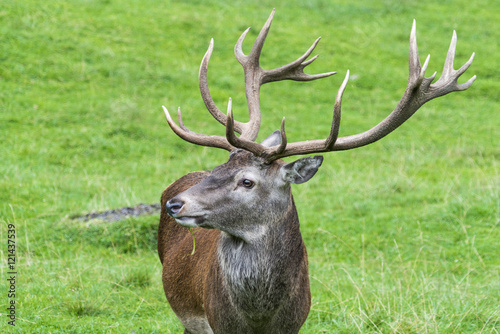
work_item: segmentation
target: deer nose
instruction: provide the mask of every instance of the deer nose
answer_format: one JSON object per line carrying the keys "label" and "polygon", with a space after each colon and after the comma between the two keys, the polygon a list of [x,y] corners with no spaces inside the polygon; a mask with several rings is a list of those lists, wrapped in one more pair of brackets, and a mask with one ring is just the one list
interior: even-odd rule
{"label": "deer nose", "polygon": [[184,202],[178,199],[177,199],[173,198],[175,199],[169,200],[166,204],[166,209],[168,214],[173,217],[178,214],[181,210],[184,204]]}

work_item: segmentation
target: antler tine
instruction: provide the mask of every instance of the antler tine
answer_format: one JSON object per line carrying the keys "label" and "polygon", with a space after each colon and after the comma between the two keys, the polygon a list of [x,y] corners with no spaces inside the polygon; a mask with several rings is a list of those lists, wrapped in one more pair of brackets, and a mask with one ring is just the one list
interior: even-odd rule
{"label": "antler tine", "polygon": [[320,41],[321,37],[318,37],[315,41],[307,51],[303,55],[293,62],[278,68],[270,70],[264,71],[262,80],[262,84],[275,81],[287,80],[302,81],[310,81],[327,77],[336,74],[336,72],[329,72],[312,75],[307,74],[303,72],[304,68],[310,64],[319,57],[317,55],[310,59],[305,61],[310,55]]}
{"label": "antler tine", "polygon": [[244,54],[242,48],[242,44],[247,35],[251,28],[249,27],[242,33],[237,42],[234,49],[235,56],[240,63],[241,64],[245,63],[247,60],[247,58],[248,56]]}
{"label": "antler tine", "polygon": [[[410,35],[409,58],[409,75],[412,76],[416,75],[420,76],[421,70],[421,65],[419,57],[418,50],[416,34],[416,21],[414,18]],[[418,78],[412,78],[415,80]]]}
{"label": "antler tine", "polygon": [[[467,90],[473,83],[476,79],[477,77],[478,76],[474,75],[468,81],[462,84],[457,85],[457,88],[455,88],[459,91]],[[466,71],[472,63],[473,59],[474,59],[475,53],[473,53],[466,64],[465,64],[456,72],[460,73],[460,75]]]}
{"label": "antler tine", "polygon": [[234,149],[228,142],[224,137],[210,135],[200,134],[194,132],[186,128],[182,121],[180,109],[179,107],[178,112],[178,116],[179,122],[182,126],[179,126],[174,122],[165,106],[162,106],[168,123],[171,128],[178,136],[187,141],[194,144],[205,146],[220,148],[230,151]]}
{"label": "antler tine", "polygon": [[448,76],[453,72],[453,66],[456,49],[457,39],[457,35],[455,30],[454,29],[452,36],[449,49],[445,61],[443,69],[443,75]]}
{"label": "antler tine", "polygon": [[330,151],[333,147],[338,137],[340,125],[341,117],[341,107],[342,97],[348,82],[349,78],[350,71],[348,70],[345,78],[341,86],[338,91],[335,102],[334,108],[334,112],[331,129],[330,134],[325,143],[325,148]]}
{"label": "antler tine", "polygon": [[[178,111],[177,115],[178,117],[178,121],[180,128],[186,132],[192,132],[184,125],[181,114],[181,109],[182,108],[178,107]],[[163,106],[165,114],[166,115],[168,114],[168,110]],[[167,116],[167,120],[168,122],[168,118]]]}
{"label": "antler tine", "polygon": [[264,25],[261,30],[253,45],[249,55],[245,55],[242,50],[242,45],[246,36],[250,29],[250,27],[245,30],[240,37],[237,42],[234,49],[236,58],[244,68],[249,63],[254,63],[253,65],[259,67],[259,60],[260,56],[263,46],[271,25],[275,13],[275,9],[273,9],[269,17]]}
{"label": "antler tine", "polygon": [[235,147],[243,149],[251,152],[257,156],[262,156],[266,148],[262,145],[253,141],[248,140],[237,137],[234,132],[234,121],[232,111],[232,100],[233,99],[229,98],[227,113],[226,133],[226,137],[229,144]]}
{"label": "antler tine", "polygon": [[285,117],[283,117],[282,120],[280,128],[281,140],[281,142],[275,153],[275,154],[279,156],[281,154],[285,151],[287,144],[287,139],[285,129]]}
{"label": "antler tine", "polygon": [[251,61],[256,61],[256,65],[258,65],[260,56],[265,40],[266,39],[275,13],[275,9],[273,9],[269,17],[260,32],[252,48],[248,57],[248,59],[253,60]]}
{"label": "antler tine", "polygon": [[[213,51],[214,41],[212,37],[208,49],[204,56],[200,65],[199,74],[199,86],[202,98],[204,102],[207,109],[218,122],[225,125],[227,121],[225,114],[221,112],[219,108],[215,104],[209,91],[207,78],[208,64]],[[235,123],[235,131],[241,134],[243,130],[243,124],[237,121]]]}

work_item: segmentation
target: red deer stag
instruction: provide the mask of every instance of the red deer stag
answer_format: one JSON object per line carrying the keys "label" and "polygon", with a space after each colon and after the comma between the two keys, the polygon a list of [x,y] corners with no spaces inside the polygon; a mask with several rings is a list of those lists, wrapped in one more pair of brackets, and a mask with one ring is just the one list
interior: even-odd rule
{"label": "red deer stag", "polygon": [[[259,94],[260,86],[266,83],[283,80],[309,81],[330,76],[336,72],[310,75],[302,71],[317,58],[307,59],[319,41],[319,37],[305,54],[290,64],[271,70],[263,70],[259,64],[259,58],[274,15],[274,9],[247,56],[241,48],[248,29],[241,36],[235,46],[235,56],[244,68],[246,97],[249,111],[249,121],[245,123],[234,121],[230,99],[226,117],[213,102],[207,83],[207,67],[213,48],[213,39],[201,63],[199,78],[201,94],[207,108],[214,118],[227,127],[225,136],[199,134],[189,130],[183,123],[179,109],[177,126],[164,106],[168,124],[177,135],[190,143],[224,149],[230,152],[228,161],[212,170],[187,174],[170,185],[164,192],[161,199],[162,208],[158,236],[158,253],[163,266],[162,278],[165,294],[173,310],[185,328],[184,333],[287,333],[297,333],[307,318],[311,301],[308,273],[308,260],[291,191],[290,184],[304,183],[313,177],[322,163],[323,156],[306,157],[287,164],[280,158],[298,155],[352,149],[375,142],[393,131],[409,118],[427,101],[454,91],[467,90],[475,80],[475,76],[462,85],[456,82],[471,64],[474,55],[458,70],[453,69],[456,40],[455,31],[445,62],[442,76],[434,83],[435,74],[427,79],[424,75],[429,59],[421,66],[417,49],[415,21],[411,30],[409,56],[409,81],[403,96],[393,112],[375,127],[363,133],[338,138],[342,95],[349,79],[348,72],[336,96],[330,133],[327,139],[287,143],[284,118],[280,128],[260,143],[256,142],[261,120]],[[188,228],[194,228],[196,247],[193,255],[193,240]]]}

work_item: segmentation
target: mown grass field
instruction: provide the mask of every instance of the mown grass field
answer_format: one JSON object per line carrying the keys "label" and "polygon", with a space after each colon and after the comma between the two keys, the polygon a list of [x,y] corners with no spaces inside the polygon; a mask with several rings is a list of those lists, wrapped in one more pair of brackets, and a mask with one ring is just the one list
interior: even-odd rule
{"label": "mown grass field", "polygon": [[[458,35],[456,67],[461,66],[476,51],[475,61],[460,83],[476,74],[478,78],[469,91],[454,93],[428,103],[397,131],[377,143],[357,150],[327,154],[319,173],[308,183],[293,187],[305,242],[308,247],[313,306],[301,333],[500,333],[500,283],[499,118],[500,82],[499,78],[500,2],[491,0],[463,1],[325,1],[151,1],[86,0],[62,1],[7,0],[0,3],[0,256],[0,333],[182,333],[183,329],[168,306],[161,284],[161,267],[156,252],[157,215],[111,223],[96,221],[87,223],[70,219],[76,215],[135,204],[158,202],[163,188],[189,171],[211,169],[226,160],[227,152],[186,144],[169,130],[160,107],[164,103],[172,112],[181,105],[185,123],[194,131],[222,135],[225,131],[205,110],[197,85],[198,66],[212,36],[216,43],[209,70],[209,82],[214,100],[223,111],[232,96],[236,120],[247,118],[242,71],[233,54],[234,43],[245,28],[252,27],[243,49],[247,51],[273,7],[277,13],[262,55],[262,67],[275,68],[298,58],[319,35],[323,39],[315,51],[321,57],[307,69],[309,74],[337,70],[339,75],[310,83],[282,82],[263,86],[261,93],[263,120],[259,140],[279,127],[281,117],[286,116],[288,141],[327,137],[335,95],[347,69],[352,73],[344,98],[341,136],[362,132],[379,122],[393,109],[406,87],[408,41],[412,20],[417,19],[417,35],[421,61],[431,52],[428,76],[442,67],[454,28]],[[16,327],[7,325],[8,289],[8,224],[15,224],[17,246]]]}

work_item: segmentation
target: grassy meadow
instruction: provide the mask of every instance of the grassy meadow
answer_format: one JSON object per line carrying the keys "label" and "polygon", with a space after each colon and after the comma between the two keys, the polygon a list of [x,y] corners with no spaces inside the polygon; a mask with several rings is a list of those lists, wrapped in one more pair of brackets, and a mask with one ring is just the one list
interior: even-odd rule
{"label": "grassy meadow", "polygon": [[[0,291],[0,333],[182,333],[183,329],[167,304],[161,284],[161,266],[156,253],[156,237],[159,215],[143,216],[118,222],[82,221],[71,218],[88,212],[157,202],[167,185],[190,171],[210,169],[227,160],[226,151],[195,146],[179,139],[168,127],[160,105],[165,104],[172,112],[182,105],[184,122],[192,131],[223,135],[225,129],[208,114],[198,91],[198,67],[212,37],[216,42],[208,73],[213,99],[222,111],[231,96],[236,119],[247,121],[243,72],[233,53],[234,44],[244,29],[252,27],[243,48],[247,53],[273,7],[277,12],[260,60],[264,69],[275,68],[297,59],[319,35],[323,38],[313,54],[321,55],[306,71],[310,74],[337,70],[337,76],[307,83],[281,82],[262,86],[261,97],[263,120],[259,140],[279,127],[281,118],[286,115],[288,141],[324,138],[328,135],[334,98],[348,68],[352,75],[344,95],[341,137],[370,129],[392,111],[406,88],[408,69],[408,41],[413,18],[417,20],[417,35],[421,61],[431,54],[427,77],[437,70],[440,75],[453,30],[457,31],[456,69],[476,51],[475,61],[459,82],[478,76],[470,90],[450,94],[428,103],[397,131],[373,145],[350,151],[328,153],[319,172],[311,181],[293,188],[309,259],[313,309],[300,333],[500,333],[500,271],[499,126],[500,82],[499,78],[500,2],[492,0],[408,1],[383,0],[233,1],[74,0],[68,1],[3,0],[0,5]],[[9,223],[16,227],[16,327],[8,325],[8,249]]]}

